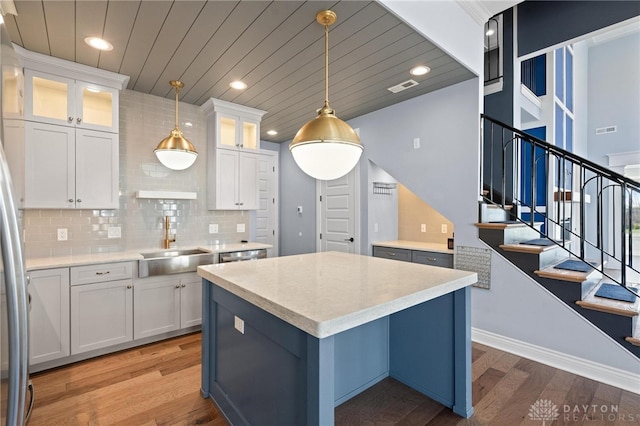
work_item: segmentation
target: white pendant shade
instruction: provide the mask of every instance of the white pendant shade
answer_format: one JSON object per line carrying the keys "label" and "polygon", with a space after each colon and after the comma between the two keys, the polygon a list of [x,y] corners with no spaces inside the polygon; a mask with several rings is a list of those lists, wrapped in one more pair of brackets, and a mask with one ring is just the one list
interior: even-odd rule
{"label": "white pendant shade", "polygon": [[324,180],[333,180],[341,177],[349,173],[358,162],[363,150],[361,145],[320,142],[318,143],[308,143],[295,146],[291,151],[296,164],[307,174],[315,179]]}
{"label": "white pendant shade", "polygon": [[164,150],[156,150],[155,153],[159,161],[166,167],[173,170],[183,170],[188,168],[193,165],[197,158],[197,153],[190,151],[179,151],[175,149],[168,149]]}

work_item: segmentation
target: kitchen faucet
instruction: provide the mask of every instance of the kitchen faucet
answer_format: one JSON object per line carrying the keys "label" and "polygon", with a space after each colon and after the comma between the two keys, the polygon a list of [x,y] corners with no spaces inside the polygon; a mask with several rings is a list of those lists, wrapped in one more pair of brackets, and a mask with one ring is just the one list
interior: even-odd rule
{"label": "kitchen faucet", "polygon": [[169,249],[171,243],[176,241],[175,235],[174,234],[174,238],[170,239],[169,237],[170,225],[169,220],[169,216],[165,216],[164,221],[164,232],[165,230],[164,247],[165,249]]}

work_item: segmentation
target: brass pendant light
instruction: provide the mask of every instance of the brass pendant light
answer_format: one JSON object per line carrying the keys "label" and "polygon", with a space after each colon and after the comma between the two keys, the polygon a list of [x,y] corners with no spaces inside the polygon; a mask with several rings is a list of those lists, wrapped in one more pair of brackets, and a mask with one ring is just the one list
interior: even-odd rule
{"label": "brass pendant light", "polygon": [[168,137],[162,140],[154,151],[159,161],[165,166],[170,169],[177,170],[183,170],[191,166],[197,158],[198,154],[195,148],[183,135],[178,126],[178,97],[179,91],[184,85],[181,81],[175,80],[171,80],[170,85],[175,88],[175,97],[176,101],[175,112],[175,126]]}
{"label": "brass pendant light", "polygon": [[304,172],[312,177],[322,180],[332,180],[346,175],[357,163],[363,151],[363,147],[357,134],[347,123],[339,119],[329,105],[328,96],[328,48],[328,29],[336,20],[336,14],[330,10],[319,11],[316,17],[317,22],[325,27],[325,97],[324,104],[315,118],[305,124],[297,133],[289,146],[295,161]]}

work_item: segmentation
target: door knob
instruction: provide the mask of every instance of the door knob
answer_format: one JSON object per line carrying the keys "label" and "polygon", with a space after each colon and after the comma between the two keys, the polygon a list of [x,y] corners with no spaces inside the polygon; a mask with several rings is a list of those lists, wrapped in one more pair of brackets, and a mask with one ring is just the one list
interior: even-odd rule
{"label": "door knob", "polygon": [[349,242],[353,242],[354,240],[354,238],[352,237],[349,238],[344,240],[344,241]]}

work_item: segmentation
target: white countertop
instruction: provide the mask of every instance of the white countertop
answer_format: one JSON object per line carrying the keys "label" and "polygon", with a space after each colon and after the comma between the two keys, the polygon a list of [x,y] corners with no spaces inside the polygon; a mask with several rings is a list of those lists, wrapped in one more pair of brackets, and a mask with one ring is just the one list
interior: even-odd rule
{"label": "white countertop", "polygon": [[[63,256],[57,256],[25,259],[26,269],[28,271],[42,269],[76,266],[104,263],[130,261],[136,261],[142,259],[141,253],[163,251],[163,249],[153,248],[143,249],[118,252],[86,254]],[[268,249],[273,247],[271,245],[259,243],[231,243],[225,244],[205,246],[173,247],[167,251],[179,249],[190,249],[197,248],[214,253],[241,251],[245,250]]]}
{"label": "white countertop", "polygon": [[333,252],[318,253],[270,258],[252,261],[202,266],[198,267],[199,275],[245,300],[306,332],[318,338],[327,337],[446,294],[477,282],[477,273],[372,257]]}
{"label": "white countertop", "polygon": [[405,249],[425,251],[437,252],[449,254],[454,254],[454,250],[448,249],[446,244],[413,241],[403,240],[396,240],[392,241],[375,242],[371,244],[374,246],[378,246],[401,249]]}

